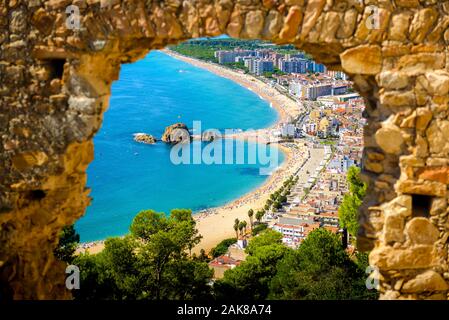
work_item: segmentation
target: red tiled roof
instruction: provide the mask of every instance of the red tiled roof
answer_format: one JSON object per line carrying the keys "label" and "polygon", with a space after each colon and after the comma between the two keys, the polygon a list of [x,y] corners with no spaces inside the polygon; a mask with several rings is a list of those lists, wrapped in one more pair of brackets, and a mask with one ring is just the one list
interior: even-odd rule
{"label": "red tiled roof", "polygon": [[239,265],[241,261],[237,260],[234,259],[226,255],[222,255],[214,259],[210,262],[209,261],[209,266],[217,266],[230,265],[234,265],[238,266]]}

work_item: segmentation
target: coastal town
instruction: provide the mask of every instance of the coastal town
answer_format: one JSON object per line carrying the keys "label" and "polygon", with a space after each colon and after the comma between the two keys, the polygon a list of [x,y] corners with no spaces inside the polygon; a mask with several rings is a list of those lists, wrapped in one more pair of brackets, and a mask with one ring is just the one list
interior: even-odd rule
{"label": "coastal town", "polygon": [[[249,133],[241,132],[224,138],[251,139],[278,146],[286,156],[284,164],[275,171],[261,187],[248,194],[221,207],[204,209],[194,215],[198,229],[203,238],[192,253],[208,252],[223,240],[235,235],[235,243],[229,245],[226,252],[212,259],[209,263],[217,279],[223,277],[224,272],[239,265],[246,257],[245,249],[249,241],[261,230],[271,229],[281,233],[284,245],[291,248],[298,248],[310,232],[321,227],[333,233],[341,233],[349,253],[355,250],[346,229],[340,227],[338,209],[344,196],[348,192],[347,171],[354,166],[360,166],[363,145],[362,132],[365,122],[362,116],[364,101],[352,88],[352,84],[342,72],[329,70],[299,52],[280,53],[270,49],[259,49],[251,50],[236,48],[232,50],[218,50],[213,52],[214,61],[206,61],[172,50],[163,50],[166,54],[229,79],[254,92],[276,109],[280,116],[276,125]],[[97,253],[105,246],[103,241],[92,242],[80,245],[79,252]],[[137,142],[152,143],[146,135],[138,134],[134,137]]]}
{"label": "coastal town", "polygon": [[358,94],[353,92],[352,85],[343,72],[327,70],[324,66],[306,58],[303,53],[291,54],[280,54],[273,50],[266,49],[256,50],[217,50],[214,54],[218,65],[230,68],[236,73],[247,74],[265,83],[266,87],[281,94],[295,102],[297,110],[293,112],[285,110],[284,118],[274,128],[258,133],[265,136],[265,140],[275,141],[281,145],[283,150],[288,149],[294,160],[290,170],[282,178],[289,177],[293,182],[287,192],[283,191],[281,201],[275,202],[270,198],[263,207],[249,209],[249,221],[255,214],[257,222],[237,221],[237,242],[229,246],[228,251],[212,260],[208,265],[215,270],[215,278],[221,278],[226,270],[236,267],[244,260],[246,255],[244,250],[250,238],[258,234],[253,230],[272,229],[281,233],[283,242],[287,247],[298,248],[311,231],[322,227],[333,233],[341,233],[348,251],[352,253],[355,249],[348,239],[348,231],[340,227],[338,209],[348,189],[347,175],[349,168],[360,165],[363,145],[362,132],[365,122],[362,116],[365,101]]}

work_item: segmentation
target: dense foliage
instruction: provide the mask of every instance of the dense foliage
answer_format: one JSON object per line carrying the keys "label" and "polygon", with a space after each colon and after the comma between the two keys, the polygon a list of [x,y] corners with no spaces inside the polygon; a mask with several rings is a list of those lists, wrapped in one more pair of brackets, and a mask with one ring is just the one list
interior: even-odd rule
{"label": "dense foliage", "polygon": [[294,176],[290,176],[277,191],[270,195],[269,199],[266,202],[264,210],[270,210],[274,212],[276,212],[280,209],[282,208],[283,204],[287,202],[287,196],[290,195],[291,191],[293,187],[297,182],[299,178]]}
{"label": "dense foliage", "polygon": [[335,300],[376,298],[376,292],[369,291],[366,287],[365,283],[367,275],[365,274],[366,266],[366,259],[353,261],[344,249],[338,236],[324,229],[320,228],[315,230],[308,236],[297,250],[291,250],[277,266],[277,273],[270,285],[270,298],[279,299],[330,299]]}
{"label": "dense foliage", "polygon": [[246,250],[249,255],[238,267],[226,271],[224,278],[215,283],[215,294],[218,299],[228,299],[226,298],[240,299],[259,300],[267,298],[269,293],[269,285],[273,277],[276,273],[276,268],[277,262],[281,260],[289,249],[281,243],[282,235],[272,230],[269,230],[251,240]]}
{"label": "dense foliage", "polygon": [[215,283],[215,294],[218,299],[235,298],[242,299],[259,300],[268,298],[273,299],[362,299],[377,298],[377,293],[366,289],[365,282],[367,276],[365,272],[367,264],[366,254],[351,258],[342,246],[340,237],[324,229],[317,229],[311,233],[297,250],[289,249],[281,243],[281,234],[271,230],[267,230],[251,240],[246,250],[248,258],[236,268],[226,271],[224,278]]}
{"label": "dense foliage", "polygon": [[[365,270],[368,264],[367,255],[358,253],[352,258],[342,246],[340,236],[323,229],[318,229],[310,233],[298,249],[294,250],[282,244],[282,234],[269,229],[262,231],[250,241],[246,249],[247,257],[239,266],[226,271],[223,278],[211,284],[213,272],[206,263],[210,259],[203,250],[198,256],[190,256],[190,250],[201,240],[189,210],[173,209],[169,217],[151,210],[140,212],[134,219],[130,227],[130,232],[126,237],[106,239],[104,251],[96,255],[82,254],[76,257],[73,262],[81,271],[81,289],[73,291],[75,298],[84,300],[121,299],[220,299],[262,300],[267,299],[362,299],[377,298],[377,292],[366,290],[365,281],[366,277]],[[236,242],[235,237],[223,241],[210,252],[214,257],[225,253],[230,245]],[[241,222],[235,221],[238,227],[242,226]]]}
{"label": "dense foliage", "polygon": [[262,233],[250,242],[246,251],[249,255],[241,265],[225,272],[225,277],[215,284],[215,293],[217,298],[221,299],[232,298],[253,300],[270,299],[366,299],[378,297],[376,292],[367,290],[365,285],[367,260],[365,255],[352,259],[344,249],[338,236],[324,229],[317,229],[311,233],[297,250],[287,248],[281,242],[281,234],[270,230]]}
{"label": "dense foliage", "polygon": [[[276,46],[265,41],[255,40],[243,40],[228,38],[223,38],[219,39],[200,39],[187,41],[181,44],[169,47],[170,49],[181,54],[198,59],[213,62],[218,62],[214,55],[215,51],[222,50],[233,50],[237,48],[245,50],[266,49],[271,49],[281,54],[296,54],[301,53],[294,46],[290,45]],[[241,69],[248,72],[247,68],[241,63],[233,63],[228,65],[229,67]],[[274,74],[283,74],[280,70],[275,70]],[[311,59],[311,57],[303,53],[306,59]],[[267,76],[271,77],[273,73],[269,73]]]}
{"label": "dense foliage", "polygon": [[339,208],[339,218],[340,224],[343,228],[347,228],[349,234],[355,237],[357,234],[359,228],[358,217],[358,210],[361,204],[366,193],[367,186],[361,181],[360,176],[360,168],[356,167],[350,167],[347,174],[347,179],[349,186],[349,193],[345,194],[342,202]]}
{"label": "dense foliage", "polygon": [[229,246],[230,246],[238,241],[237,240],[236,238],[228,238],[230,239],[226,239],[220,242],[218,245],[211,249],[210,254],[213,258],[219,257],[220,256],[224,254],[228,251]]}
{"label": "dense foliage", "polygon": [[252,230],[252,235],[254,236],[267,229],[268,227],[268,225],[264,223],[260,223],[256,225],[255,225]]}
{"label": "dense foliage", "polygon": [[158,213],[148,209],[139,213],[134,219],[130,228],[130,234],[122,238],[111,238],[105,241],[105,248],[101,253],[94,255],[82,254],[76,258],[74,262],[81,269],[81,289],[75,292],[75,297],[79,299],[203,299],[209,297],[211,288],[209,285],[213,272],[202,259],[192,259],[188,253],[200,240],[190,210],[172,210],[170,216],[166,217],[164,213]]}
{"label": "dense foliage", "polygon": [[186,43],[175,46],[171,47],[172,50],[184,55],[202,60],[210,61],[214,62],[218,62],[214,56],[214,52],[218,49],[208,46],[196,45]]}

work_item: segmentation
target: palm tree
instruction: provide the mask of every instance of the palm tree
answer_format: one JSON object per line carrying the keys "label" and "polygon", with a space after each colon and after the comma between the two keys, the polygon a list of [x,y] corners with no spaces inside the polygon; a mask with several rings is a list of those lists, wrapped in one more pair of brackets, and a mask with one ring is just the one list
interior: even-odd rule
{"label": "palm tree", "polygon": [[262,211],[257,211],[256,216],[257,221],[260,223],[262,218],[264,214],[264,212]]}
{"label": "palm tree", "polygon": [[235,222],[233,227],[236,233],[236,239],[238,239],[239,235],[238,231],[239,229],[239,219],[235,219]]}
{"label": "palm tree", "polygon": [[244,221],[242,223],[244,231],[244,235],[246,236],[247,227],[247,223],[248,222]]}
{"label": "palm tree", "polygon": [[240,232],[241,236],[243,234],[242,232],[245,226],[244,223],[244,221],[241,221],[238,226],[238,228]]}
{"label": "palm tree", "polygon": [[253,209],[250,209],[248,212],[248,216],[250,220],[250,225],[252,230],[253,222],[253,217],[254,213]]}

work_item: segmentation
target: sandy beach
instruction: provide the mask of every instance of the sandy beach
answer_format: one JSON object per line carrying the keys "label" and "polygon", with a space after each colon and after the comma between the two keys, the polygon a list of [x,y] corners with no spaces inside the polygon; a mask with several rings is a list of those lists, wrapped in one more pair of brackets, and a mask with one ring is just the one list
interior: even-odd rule
{"label": "sandy beach", "polygon": [[[197,254],[202,248],[207,252],[225,238],[235,237],[233,226],[235,218],[249,222],[247,213],[250,208],[256,211],[264,206],[266,201],[272,192],[276,191],[288,177],[297,171],[307,160],[310,154],[306,145],[288,143],[278,146],[286,156],[283,164],[272,173],[262,186],[223,206],[205,210],[194,215],[199,232],[203,237],[200,243],[192,251]],[[271,129],[288,120],[299,115],[300,109],[298,104],[275,89],[263,82],[250,75],[245,74],[214,64],[208,63],[180,55],[164,49],[166,54],[195,66],[205,69],[215,74],[229,79],[254,92],[276,109],[279,114],[278,122],[270,128],[259,130],[258,134],[266,136]],[[104,246],[103,241],[80,244],[78,252],[87,251],[92,254],[100,252]],[[254,139],[254,137],[244,136],[245,139]]]}
{"label": "sandy beach", "polygon": [[216,64],[210,63],[184,56],[170,50],[164,49],[162,52],[174,58],[204,69],[217,75],[231,80],[249,90],[254,92],[260,97],[270,103],[271,106],[276,109],[279,114],[280,118],[277,123],[273,125],[273,127],[277,125],[281,122],[285,122],[289,118],[297,117],[300,113],[300,109],[297,102],[294,101],[267,84],[251,75],[236,70],[232,70],[226,67]]}

